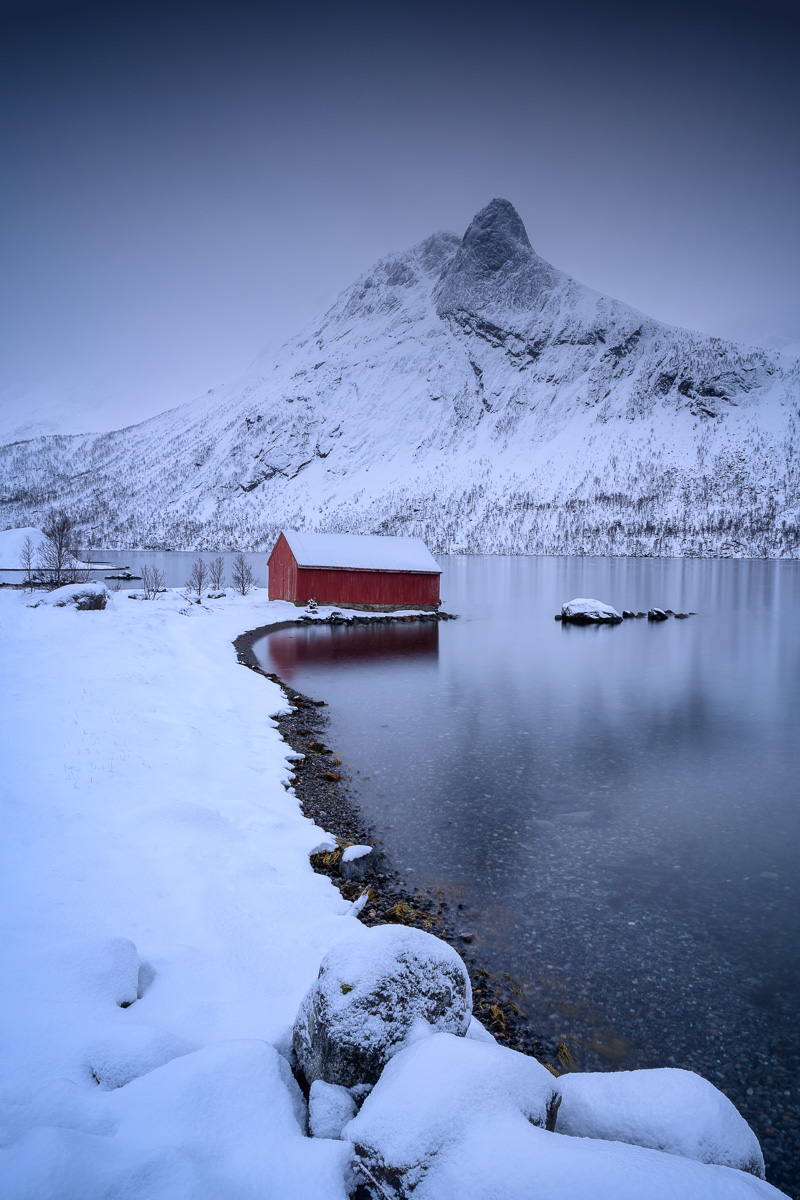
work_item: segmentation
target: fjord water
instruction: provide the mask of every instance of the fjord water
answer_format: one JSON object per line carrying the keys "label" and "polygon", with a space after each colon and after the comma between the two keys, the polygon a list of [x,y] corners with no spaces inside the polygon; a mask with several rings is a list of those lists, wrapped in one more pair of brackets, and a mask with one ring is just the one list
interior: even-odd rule
{"label": "fjord water", "polygon": [[[443,607],[460,619],[435,625],[290,628],[267,636],[255,647],[265,667],[330,706],[327,741],[346,764],[358,801],[412,887],[443,888],[471,941],[464,947],[479,963],[519,980],[520,1004],[543,1037],[563,1041],[583,1069],[675,1065],[699,1070],[735,1099],[763,1141],[773,1181],[789,1188],[798,1115],[798,849],[800,845],[800,564],[794,562],[573,558],[452,557],[443,559]],[[697,614],[684,621],[627,620],[616,627],[570,627],[552,620],[563,602],[583,595],[637,611],[656,606]]]}

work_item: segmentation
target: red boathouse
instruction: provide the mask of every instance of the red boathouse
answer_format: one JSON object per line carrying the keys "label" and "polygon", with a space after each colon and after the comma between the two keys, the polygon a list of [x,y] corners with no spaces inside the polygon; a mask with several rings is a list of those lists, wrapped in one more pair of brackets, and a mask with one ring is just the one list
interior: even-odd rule
{"label": "red boathouse", "polygon": [[440,602],[439,590],[441,570],[425,544],[419,538],[300,532],[286,530],[281,532],[270,556],[268,583],[270,600],[279,599],[303,605],[313,598],[320,604],[383,610],[406,608],[436,609]]}

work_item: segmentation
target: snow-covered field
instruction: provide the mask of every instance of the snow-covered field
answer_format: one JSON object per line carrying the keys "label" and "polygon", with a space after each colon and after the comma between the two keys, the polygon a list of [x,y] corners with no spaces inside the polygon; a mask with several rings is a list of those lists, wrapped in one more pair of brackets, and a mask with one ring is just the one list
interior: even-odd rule
{"label": "snow-covered field", "polygon": [[277,685],[239,666],[230,641],[243,630],[298,614],[292,605],[268,602],[264,591],[199,607],[173,593],[148,603],[113,594],[103,612],[28,605],[31,598],[8,590],[0,595],[3,677],[2,768],[2,1074],[0,1078],[3,1200],[108,1197],[343,1197],[345,1143],[307,1139],[296,1115],[300,1094],[272,1045],[288,1047],[295,1013],[325,951],[355,924],[346,901],[307,862],[321,835],[283,785],[291,779],[287,752],[270,717],[286,703]]}
{"label": "snow-covered field", "polygon": [[[354,1190],[351,1141],[307,1137],[306,1105],[287,1065],[294,1018],[326,952],[343,938],[370,936],[329,880],[313,873],[307,858],[324,836],[301,812],[292,791],[290,752],[270,719],[286,702],[278,686],[238,665],[231,641],[244,630],[298,616],[293,605],[268,601],[263,591],[196,605],[174,590],[149,603],[110,593],[106,609],[81,612],[9,590],[0,593],[2,656],[2,970],[0,974],[0,1196],[6,1200],[341,1200]],[[479,1051],[431,1038],[429,1069],[419,1042],[400,1053],[353,1125],[372,1156],[400,1154],[406,1109],[441,1156],[420,1193],[438,1200],[473,1197],[639,1200],[640,1195],[718,1198],[780,1195],[749,1173],[661,1153],[639,1132],[637,1145],[554,1134],[531,1128],[511,1092],[495,1110],[483,1078],[496,1079],[495,1055],[514,1055],[490,1045]],[[473,1091],[454,1087],[461,1071]]]}

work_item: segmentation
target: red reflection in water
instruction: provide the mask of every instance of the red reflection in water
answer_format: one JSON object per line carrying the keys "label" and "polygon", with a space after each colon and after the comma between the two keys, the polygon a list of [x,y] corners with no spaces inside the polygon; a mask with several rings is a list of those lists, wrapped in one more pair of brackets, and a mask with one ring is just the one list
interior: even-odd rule
{"label": "red reflection in water", "polygon": [[320,664],[350,662],[369,659],[384,660],[425,656],[438,656],[438,623],[413,624],[404,625],[325,626],[320,628],[292,628],[278,631],[268,636],[262,646],[256,648],[269,662],[269,669],[287,679],[291,678],[294,669],[308,663]]}

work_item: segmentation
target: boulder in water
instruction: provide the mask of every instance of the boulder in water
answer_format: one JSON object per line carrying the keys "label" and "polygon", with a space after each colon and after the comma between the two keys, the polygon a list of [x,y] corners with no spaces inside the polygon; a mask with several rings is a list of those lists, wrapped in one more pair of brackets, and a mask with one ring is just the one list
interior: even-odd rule
{"label": "boulder in water", "polygon": [[623,618],[613,607],[595,599],[576,598],[562,606],[561,617],[563,622],[581,625],[585,624],[620,623]]}

